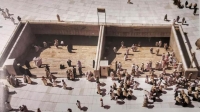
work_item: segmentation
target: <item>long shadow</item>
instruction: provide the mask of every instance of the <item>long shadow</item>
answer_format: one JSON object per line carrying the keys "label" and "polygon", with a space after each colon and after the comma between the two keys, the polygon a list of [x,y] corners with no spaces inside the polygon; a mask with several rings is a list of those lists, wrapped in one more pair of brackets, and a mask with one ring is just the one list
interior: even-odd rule
{"label": "long shadow", "polygon": [[163,94],[167,94],[167,91],[162,91]]}
{"label": "long shadow", "polygon": [[156,99],[156,102],[163,102],[163,100],[161,99]]}
{"label": "long shadow", "polygon": [[148,105],[147,108],[149,109],[153,109],[154,107],[154,105]]}
{"label": "long shadow", "polygon": [[105,105],[104,108],[105,109],[110,109],[110,106],[109,105]]}
{"label": "long shadow", "polygon": [[173,88],[166,88],[166,90],[173,90]]}
{"label": "long shadow", "polygon": [[142,88],[138,88],[135,90],[139,90],[142,91],[144,89]]}
{"label": "long shadow", "polygon": [[104,87],[106,84],[107,83],[102,82],[104,83],[100,83],[100,86]]}
{"label": "long shadow", "polygon": [[18,84],[20,85],[15,88],[21,88],[27,85],[28,84]]}
{"label": "long shadow", "polygon": [[189,24],[185,23],[181,25],[185,25],[189,26]]}
{"label": "long shadow", "polygon": [[66,90],[73,90],[75,88],[69,87],[67,87]]}
{"label": "long shadow", "polygon": [[86,111],[88,110],[88,107],[85,106],[81,108],[81,110]]}
{"label": "long shadow", "polygon": [[62,86],[61,85],[57,85],[57,87],[62,88]]}
{"label": "long shadow", "polygon": [[33,81],[32,80],[31,85],[37,85],[38,83]]}
{"label": "long shadow", "polygon": [[194,105],[192,104],[190,104],[186,107],[193,108],[194,108]]}
{"label": "long shadow", "polygon": [[125,104],[125,102],[123,101],[117,101],[118,104],[121,105]]}
{"label": "long shadow", "polygon": [[106,95],[106,89],[101,89],[101,95],[104,96]]}
{"label": "long shadow", "polygon": [[132,100],[136,100],[138,98],[136,96],[132,95]]}
{"label": "long shadow", "polygon": [[13,91],[9,92],[9,95],[17,94],[17,92],[16,91]]}

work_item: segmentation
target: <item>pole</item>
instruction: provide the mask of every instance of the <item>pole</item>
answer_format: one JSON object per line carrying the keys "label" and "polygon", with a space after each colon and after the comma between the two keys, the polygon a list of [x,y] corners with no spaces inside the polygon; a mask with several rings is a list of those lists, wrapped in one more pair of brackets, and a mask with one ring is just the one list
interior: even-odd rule
{"label": "pole", "polygon": [[99,24],[99,17],[98,12],[97,10],[98,20],[98,26]]}

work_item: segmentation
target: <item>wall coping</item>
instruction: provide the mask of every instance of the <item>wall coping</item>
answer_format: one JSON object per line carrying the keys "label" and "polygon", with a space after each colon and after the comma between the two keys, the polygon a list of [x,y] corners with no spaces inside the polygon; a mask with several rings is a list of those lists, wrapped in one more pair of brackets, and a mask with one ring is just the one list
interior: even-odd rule
{"label": "wall coping", "polygon": [[66,21],[60,22],[53,20],[30,20],[28,21],[22,21],[22,23],[30,22],[28,23],[33,24],[65,24],[80,25],[93,25],[102,26],[100,25],[109,26],[107,27],[112,26],[127,27],[160,27],[158,28],[163,27],[161,28],[166,27],[170,28],[173,25],[169,23],[163,24],[151,24],[145,23],[147,24],[139,23],[106,23],[106,24],[104,23],[98,24],[98,22],[90,22],[74,21]]}

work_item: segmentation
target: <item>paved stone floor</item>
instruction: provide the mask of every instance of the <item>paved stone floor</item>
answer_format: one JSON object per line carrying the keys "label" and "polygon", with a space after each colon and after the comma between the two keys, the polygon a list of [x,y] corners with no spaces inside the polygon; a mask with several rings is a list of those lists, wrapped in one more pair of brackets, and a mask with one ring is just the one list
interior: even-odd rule
{"label": "paved stone floor", "polygon": [[[195,44],[196,41],[199,37],[199,19],[198,15],[194,16],[192,9],[185,8],[181,9],[177,8],[177,6],[173,5],[173,0],[131,0],[132,4],[127,4],[127,0],[85,0],[43,0],[41,3],[41,0],[34,0],[30,1],[24,0],[0,0],[0,8],[8,8],[10,13],[14,17],[17,23],[17,16],[20,16],[24,20],[56,20],[56,14],[59,14],[62,20],[67,21],[71,21],[94,22],[98,21],[97,11],[96,13],[97,8],[106,8],[106,22],[113,23],[117,23],[150,24],[172,24],[172,21],[175,18],[179,15],[181,20],[184,16],[189,25],[183,25],[184,31],[188,33],[190,43],[194,49],[196,49]],[[10,19],[5,20],[1,14],[0,19],[0,33],[1,37],[0,48],[0,54],[5,48],[15,28],[13,24]],[[171,20],[170,22],[163,21],[164,15],[168,13],[168,19]],[[105,18],[104,19],[104,14],[99,14],[100,22],[104,22]],[[189,0],[189,3],[198,3],[198,0]],[[200,55],[199,51],[195,50],[197,56]],[[184,4],[186,0],[181,0],[182,4]],[[198,62],[200,63],[200,58],[197,57]],[[199,14],[199,9],[196,13]]]}
{"label": "paved stone floor", "polygon": [[[131,67],[133,63],[139,66],[140,68],[143,62],[146,66],[146,62],[147,64],[150,60],[153,62],[152,66],[155,67],[155,64],[156,62],[161,60],[161,57],[163,53],[172,52],[172,49],[168,49],[168,51],[166,51],[163,47],[155,47],[155,43],[159,41],[160,40],[162,40],[163,43],[169,43],[169,39],[168,37],[160,38],[133,38],[127,37],[129,38],[117,37],[107,37],[106,40],[105,51],[104,55],[109,61],[110,67],[111,69],[115,69],[115,62],[121,62],[122,66],[122,68],[127,70],[130,74],[131,72]],[[141,47],[138,47],[138,48],[137,52],[133,52],[131,49],[132,44],[138,44],[139,41],[141,45]],[[150,48],[153,47],[153,52],[156,53],[156,49],[160,48],[159,49],[160,51],[158,56],[155,54],[151,54],[150,52]],[[129,53],[127,61],[124,61],[124,54],[125,54],[127,49],[129,49]],[[167,70],[169,73],[173,71],[173,68],[171,67],[170,66]],[[117,53],[116,55],[113,51],[113,47],[116,47],[117,49]],[[124,41],[124,48],[121,48],[121,41]],[[155,74],[159,75],[161,71],[157,71],[156,69]],[[143,74],[139,74],[143,77],[149,72]]]}
{"label": "paved stone floor", "polygon": [[[151,48],[149,47],[139,47],[138,50],[138,52],[133,52],[130,50],[127,61],[124,61],[124,55],[123,55],[126,51],[127,48],[120,48],[117,53],[120,53],[116,55],[116,59],[115,57],[111,64],[111,69],[115,69],[115,63],[116,61],[121,62],[122,66],[122,68],[127,70],[130,74],[131,72],[131,67],[133,63],[139,66],[140,68],[143,62],[146,66],[146,62],[147,64],[150,60],[154,63],[152,65],[154,69],[155,65],[155,62],[160,61],[162,57],[161,55],[164,53],[166,54],[167,52],[164,48],[160,48],[160,52],[158,57],[156,54],[151,54],[149,49]],[[171,66],[169,66],[169,67],[166,71],[169,73],[173,71],[173,67]],[[155,70],[155,74],[158,75],[163,71],[161,71]],[[150,72],[146,72],[143,74],[139,74],[144,77],[145,75],[149,73]],[[154,50],[158,48],[159,47],[154,47],[153,46]],[[131,48],[129,47],[128,47],[129,49]],[[169,52],[171,53],[170,50]]]}
{"label": "paved stone floor", "polygon": [[[189,8],[178,9],[177,6],[173,5],[173,0],[131,0],[134,4],[127,4],[127,0],[86,0],[88,1],[80,0],[43,0],[41,3],[41,0],[34,0],[30,1],[24,0],[0,0],[0,8],[8,8],[10,13],[15,15],[13,15],[17,23],[17,16],[22,17],[22,20],[56,20],[56,14],[59,14],[62,20],[67,21],[97,22],[97,16],[96,9],[100,7],[101,8],[106,8],[106,22],[115,23],[122,23],[145,24],[172,24],[172,19],[176,18],[179,14],[180,18],[185,17],[187,22],[190,25],[183,25],[184,31],[188,33],[188,37],[191,45],[195,49],[195,43],[199,36],[199,17],[193,15],[193,10],[187,9]],[[79,111],[76,106],[75,103],[77,99],[81,101],[83,106],[88,111],[93,112],[100,111],[98,112],[105,111],[116,112],[120,111],[129,112],[134,109],[138,112],[151,111],[168,111],[175,112],[179,111],[183,112],[188,111],[195,112],[199,111],[200,104],[196,102],[192,102],[194,108],[183,108],[183,107],[174,105],[173,90],[166,90],[166,94],[161,95],[162,102],[156,102],[151,105],[154,105],[153,109],[146,109],[141,107],[143,99],[143,91],[138,90],[134,90],[134,95],[138,98],[135,100],[127,101],[123,104],[119,105],[115,101],[111,101],[107,94],[103,97],[104,103],[110,109],[105,109],[101,108],[99,100],[102,97],[96,94],[96,83],[92,82],[88,82],[85,78],[81,78],[80,80],[75,82],[67,81],[67,85],[75,89],[69,90],[64,90],[58,87],[45,87],[42,83],[40,78],[36,79],[32,79],[35,83],[35,85],[26,85],[22,87],[13,89],[15,88],[10,87],[10,91],[14,90],[18,93],[10,95],[9,100],[11,101],[11,105],[16,108],[20,105],[25,104],[33,111],[39,107],[41,108],[42,112],[62,112],[66,111],[68,107],[72,108],[73,112]],[[15,28],[13,24],[10,19],[5,20],[1,14],[0,19],[0,49],[1,55],[11,36]],[[109,86],[113,83],[110,78],[106,79],[100,79],[100,81],[105,83],[106,85],[101,88],[106,89],[106,94],[109,90]],[[144,83],[144,79],[142,78],[135,79],[140,82],[140,86],[141,88],[149,90],[151,86]],[[171,21],[167,22],[163,21],[164,15],[168,13],[168,17]],[[100,22],[104,22],[104,14],[100,14]],[[194,3],[198,2],[198,0],[189,0],[189,3]],[[200,55],[200,51],[195,50],[196,52],[196,56]],[[1,102],[5,94],[1,94]],[[200,63],[200,57],[197,57],[198,62]],[[181,0],[183,4],[187,0]],[[199,14],[199,9],[196,13]]]}
{"label": "paved stone floor", "polygon": [[[116,81],[112,81],[111,78],[104,79],[100,79],[101,84],[101,88],[103,92],[103,95],[96,94],[96,86],[97,86],[96,82],[88,82],[85,78],[81,78],[77,81],[73,82],[65,79],[67,78],[64,78],[68,87],[73,89],[64,90],[61,86],[55,87],[44,86],[40,78],[36,79],[32,79],[35,84],[23,84],[22,82],[20,87],[16,88],[9,86],[10,93],[8,100],[10,101],[12,108],[18,108],[21,104],[26,104],[30,110],[35,111],[38,107],[44,112],[66,112],[68,108],[72,108],[73,112],[78,112],[80,111],[75,104],[76,100],[80,100],[81,104],[85,111],[90,112],[101,112],[106,111],[110,112],[127,111],[127,112],[136,111],[140,108],[140,111],[149,111],[153,110],[156,111],[160,109],[168,109],[169,111],[174,110],[181,111],[184,107],[180,106],[174,105],[174,86],[168,87],[168,89],[164,91],[160,98],[156,102],[149,104],[153,107],[147,108],[142,107],[144,91],[142,90],[150,90],[151,85],[144,83],[145,78],[136,78],[134,79],[140,83],[139,90],[133,90],[133,94],[134,96],[133,100],[124,100],[124,103],[119,100],[118,103],[114,100],[110,100],[110,96],[108,94],[109,89],[111,85],[115,82],[119,85]],[[191,112],[195,109],[200,108],[200,103],[198,102],[192,101],[192,106],[184,108],[184,112],[189,108]],[[100,98],[103,98],[104,102],[105,108],[100,107]],[[60,77],[57,81],[61,81]],[[17,92],[14,94],[13,93],[13,91]],[[58,85],[62,85],[60,82]],[[2,81],[5,83],[7,81]]]}

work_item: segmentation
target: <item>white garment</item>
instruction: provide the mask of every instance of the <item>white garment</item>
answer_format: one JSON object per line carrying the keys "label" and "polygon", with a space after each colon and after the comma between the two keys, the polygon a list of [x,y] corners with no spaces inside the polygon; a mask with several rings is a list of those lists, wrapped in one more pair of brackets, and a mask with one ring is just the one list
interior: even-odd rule
{"label": "white garment", "polygon": [[36,57],[36,66],[38,67],[42,65],[42,60],[39,56],[37,59]]}

